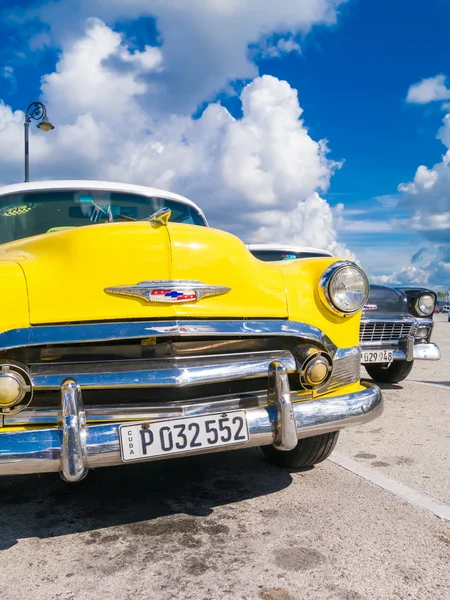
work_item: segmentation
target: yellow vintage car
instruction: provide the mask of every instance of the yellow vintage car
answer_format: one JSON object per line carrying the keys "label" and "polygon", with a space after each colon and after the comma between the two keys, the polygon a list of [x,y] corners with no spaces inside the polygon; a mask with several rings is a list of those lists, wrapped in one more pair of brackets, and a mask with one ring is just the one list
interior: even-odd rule
{"label": "yellow vintage car", "polygon": [[65,481],[78,482],[93,468],[259,446],[271,462],[291,468],[311,466],[330,456],[342,428],[369,422],[382,412],[382,397],[378,387],[360,381],[359,330],[361,311],[370,290],[366,276],[355,263],[330,257],[267,264],[255,258],[237,237],[209,227],[202,211],[191,201],[179,195],[141,186],[89,181],[51,181],[0,187],[0,475],[59,472]]}

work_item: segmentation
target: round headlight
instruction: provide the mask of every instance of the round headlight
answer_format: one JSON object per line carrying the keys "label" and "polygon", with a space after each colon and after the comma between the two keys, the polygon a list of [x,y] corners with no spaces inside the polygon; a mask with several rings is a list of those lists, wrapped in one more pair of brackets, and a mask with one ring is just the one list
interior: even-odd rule
{"label": "round headlight", "polygon": [[341,261],[331,265],[323,274],[320,281],[319,288],[323,300],[331,310],[341,315],[352,314],[358,312],[364,305],[367,301],[369,294],[369,284],[366,274],[356,265],[348,261]]}
{"label": "round headlight", "polygon": [[427,316],[433,313],[435,306],[435,301],[434,297],[430,294],[424,294],[419,297],[416,303],[416,309],[422,316]]}

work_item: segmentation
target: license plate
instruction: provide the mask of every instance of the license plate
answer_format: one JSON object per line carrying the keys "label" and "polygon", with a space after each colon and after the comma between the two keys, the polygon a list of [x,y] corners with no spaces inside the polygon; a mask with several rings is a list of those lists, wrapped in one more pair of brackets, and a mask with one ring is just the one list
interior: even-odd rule
{"label": "license plate", "polygon": [[146,423],[120,425],[119,434],[122,458],[124,462],[201,450],[214,447],[241,444],[247,442],[249,438],[246,414],[244,410],[224,413],[156,421],[150,421]]}
{"label": "license plate", "polygon": [[393,350],[374,350],[370,351],[362,351],[361,356],[361,361],[363,364],[368,363],[388,363],[392,362],[393,358]]}

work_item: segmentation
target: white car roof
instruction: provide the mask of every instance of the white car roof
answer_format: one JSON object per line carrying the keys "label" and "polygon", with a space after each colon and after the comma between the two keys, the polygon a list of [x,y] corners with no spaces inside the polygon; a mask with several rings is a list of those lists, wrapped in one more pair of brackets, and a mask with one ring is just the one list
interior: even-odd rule
{"label": "white car roof", "polygon": [[324,256],[334,256],[329,251],[317,248],[312,247],[292,245],[270,244],[246,244],[247,248],[251,251],[256,251],[260,250],[263,251],[267,251],[274,250],[272,251],[291,252],[311,252],[320,253]]}
{"label": "white car roof", "polygon": [[203,218],[207,224],[206,218],[203,212],[197,204],[191,200],[185,197],[175,193],[150,187],[131,184],[106,181],[84,180],[50,180],[48,181],[37,181],[0,186],[0,202],[2,197],[11,194],[42,191],[84,190],[120,192],[127,192],[149,197],[154,197],[176,201],[190,206],[196,210]]}

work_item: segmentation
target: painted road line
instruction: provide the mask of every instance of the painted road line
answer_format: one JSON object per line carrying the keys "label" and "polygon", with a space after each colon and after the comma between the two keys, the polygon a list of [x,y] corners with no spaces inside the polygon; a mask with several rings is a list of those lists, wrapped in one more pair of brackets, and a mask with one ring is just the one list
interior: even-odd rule
{"label": "painted road line", "polygon": [[400,498],[412,505],[427,511],[444,520],[450,522],[450,505],[439,500],[429,495],[407,486],[391,478],[384,475],[375,469],[371,467],[364,465],[345,455],[334,452],[329,460],[335,464],[370,482]]}
{"label": "painted road line", "polygon": [[409,380],[409,382],[421,385],[428,386],[429,386],[450,391],[450,385],[433,383],[431,382],[426,382],[413,380]]}

